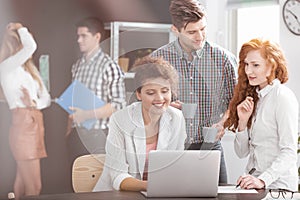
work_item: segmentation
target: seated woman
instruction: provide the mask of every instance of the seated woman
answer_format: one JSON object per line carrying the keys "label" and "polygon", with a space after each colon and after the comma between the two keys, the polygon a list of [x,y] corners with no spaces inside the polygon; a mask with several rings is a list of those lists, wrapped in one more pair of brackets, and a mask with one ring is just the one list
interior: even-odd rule
{"label": "seated woman", "polygon": [[236,132],[234,144],[235,151],[240,158],[249,156],[249,160],[246,168],[246,172],[253,168],[257,170],[251,175],[241,176],[237,181],[242,188],[247,189],[254,188],[258,189],[265,188],[278,188],[298,191],[297,155],[298,121],[298,102],[293,92],[283,84],[288,80],[286,61],[283,53],[279,46],[267,40],[254,39],[242,45],[239,55],[238,83],[235,89],[233,98],[229,106],[230,113],[228,118],[224,125],[230,129]]}
{"label": "seated woman", "polygon": [[170,106],[172,95],[176,95],[178,84],[178,78],[177,71],[166,61],[160,58],[145,57],[135,63],[134,69],[135,75],[136,96],[139,101],[127,106],[125,109],[115,112],[112,116],[109,123],[109,132],[106,144],[106,157],[104,169],[102,174],[93,191],[117,190],[138,191],[146,191],[147,187],[147,176],[148,156],[149,150],[183,150],[186,137],[185,122],[181,111]]}

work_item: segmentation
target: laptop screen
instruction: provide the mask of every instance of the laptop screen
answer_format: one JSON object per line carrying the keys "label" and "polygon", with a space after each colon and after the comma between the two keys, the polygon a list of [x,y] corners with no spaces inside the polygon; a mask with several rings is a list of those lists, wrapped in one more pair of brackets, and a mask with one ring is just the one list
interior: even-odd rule
{"label": "laptop screen", "polygon": [[214,150],[215,151],[197,150],[177,151],[159,150],[149,152],[149,160],[147,193],[147,197],[213,197],[217,196],[219,174],[220,162],[220,151]]}

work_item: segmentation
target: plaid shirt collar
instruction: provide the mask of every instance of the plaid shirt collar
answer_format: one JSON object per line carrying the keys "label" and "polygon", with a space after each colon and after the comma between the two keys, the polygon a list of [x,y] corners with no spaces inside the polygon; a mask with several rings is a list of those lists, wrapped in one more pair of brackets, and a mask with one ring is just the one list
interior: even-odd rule
{"label": "plaid shirt collar", "polygon": [[[184,58],[188,60],[188,55],[183,49],[180,44],[179,39],[177,38],[174,43],[175,49],[178,55],[182,58]],[[207,42],[205,41],[203,46],[202,48],[197,50],[193,52],[192,53],[193,57],[195,58],[195,57],[199,59],[200,59],[203,54],[204,50],[207,45]]]}
{"label": "plaid shirt collar", "polygon": [[88,59],[87,61],[85,56],[82,56],[81,61],[81,63],[92,62],[94,62],[95,59],[98,58],[99,55],[103,53],[102,49],[100,48],[96,51],[95,51],[93,55],[92,54],[89,60]]}

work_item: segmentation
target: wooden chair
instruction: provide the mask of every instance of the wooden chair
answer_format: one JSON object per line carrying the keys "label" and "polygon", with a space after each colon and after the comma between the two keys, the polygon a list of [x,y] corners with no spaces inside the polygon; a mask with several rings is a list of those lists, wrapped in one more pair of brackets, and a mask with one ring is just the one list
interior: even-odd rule
{"label": "wooden chair", "polygon": [[74,192],[78,193],[79,192],[91,192],[102,173],[105,160],[105,154],[92,154],[88,155],[84,155],[77,158],[76,159],[73,164],[72,171],[72,183]]}

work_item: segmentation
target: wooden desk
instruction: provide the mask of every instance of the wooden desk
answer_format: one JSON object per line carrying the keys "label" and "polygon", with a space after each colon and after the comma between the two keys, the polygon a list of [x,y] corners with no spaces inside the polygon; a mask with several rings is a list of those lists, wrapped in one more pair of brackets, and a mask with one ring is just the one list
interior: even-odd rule
{"label": "wooden desk", "polygon": [[[114,191],[110,191],[108,192],[101,192],[79,193],[75,193],[55,194],[35,196],[33,196],[20,199],[23,200],[108,200],[106,199],[126,200],[130,199],[131,200],[136,200],[147,199],[141,193],[137,192],[126,192]],[[187,200],[194,200],[198,199],[203,200],[259,200],[265,197],[266,193],[266,191],[262,190],[258,192],[260,193],[254,194],[220,194],[215,198],[176,198],[176,200],[186,199]],[[164,200],[175,199],[173,198],[152,198],[155,200],[160,200],[158,199]]]}

